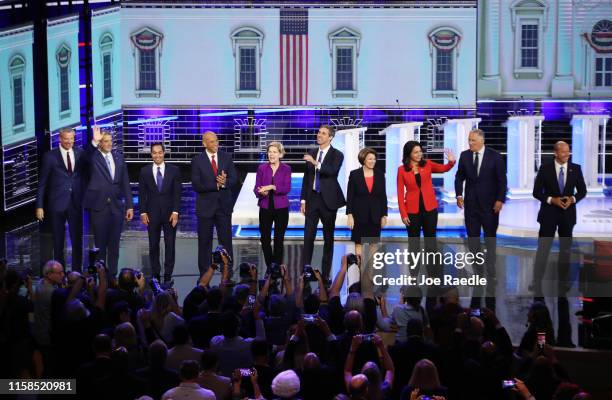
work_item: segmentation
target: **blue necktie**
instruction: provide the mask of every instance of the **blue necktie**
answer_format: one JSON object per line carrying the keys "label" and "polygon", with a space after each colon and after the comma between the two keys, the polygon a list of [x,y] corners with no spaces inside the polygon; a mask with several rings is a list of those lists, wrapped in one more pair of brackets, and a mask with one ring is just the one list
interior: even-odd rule
{"label": "blue necktie", "polygon": [[560,192],[561,196],[563,194],[565,186],[564,167],[560,167],[560,171],[558,181]]}
{"label": "blue necktie", "polygon": [[160,192],[162,191],[163,179],[160,166],[158,166],[157,169],[156,181],[158,190]]}
{"label": "blue necktie", "polygon": [[112,180],[114,180],[114,174],[112,166],[110,159],[110,155],[108,154],[106,154],[105,159],[106,157],[106,162],[109,170],[109,174],[110,174]]}
{"label": "blue necktie", "polygon": [[[320,191],[320,170],[315,167],[315,190],[318,194]],[[323,154],[322,150],[321,152],[320,150],[317,162],[320,163],[321,163],[322,158]]]}

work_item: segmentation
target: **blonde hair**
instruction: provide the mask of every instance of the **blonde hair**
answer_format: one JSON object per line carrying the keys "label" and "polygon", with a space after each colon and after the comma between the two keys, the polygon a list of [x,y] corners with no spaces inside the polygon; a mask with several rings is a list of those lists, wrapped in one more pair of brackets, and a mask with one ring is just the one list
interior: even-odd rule
{"label": "blonde hair", "polygon": [[275,141],[273,141],[268,144],[266,148],[266,154],[272,146],[273,147],[274,147],[279,151],[281,159],[285,154],[285,152],[284,147],[281,142]]}

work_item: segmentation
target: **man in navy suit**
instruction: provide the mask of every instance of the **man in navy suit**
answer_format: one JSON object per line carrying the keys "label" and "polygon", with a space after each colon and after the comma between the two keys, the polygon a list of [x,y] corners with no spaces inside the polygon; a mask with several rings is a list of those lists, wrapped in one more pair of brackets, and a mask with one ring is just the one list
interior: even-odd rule
{"label": "man in navy suit", "polygon": [[318,222],[321,221],[323,226],[324,244],[322,263],[322,272],[325,279],[327,279],[331,270],[333,257],[334,233],[337,210],[346,204],[344,195],[338,181],[338,175],[344,158],[343,153],[331,146],[331,142],[335,134],[335,129],[328,125],[323,125],[318,129],[317,138],[318,148],[310,150],[303,158],[306,162],[306,171],[303,179],[301,191],[301,212],[305,216],[304,239],[304,264],[311,264]]}
{"label": "man in navy suit", "polygon": [[[505,166],[502,156],[496,151],[484,145],[485,141],[484,132],[479,129],[475,129],[470,132],[468,137],[469,149],[461,153],[455,180],[455,189],[458,207],[464,209],[464,218],[468,239],[469,248],[472,253],[480,252],[480,242],[481,228],[484,233],[487,250],[485,260],[488,279],[488,289],[494,288],[496,252],[496,235],[499,222],[499,214],[505,201],[507,182]],[[475,289],[475,294],[472,299],[472,308],[480,308],[481,299],[476,294],[480,291]],[[488,308],[495,309],[495,300],[490,292],[486,300]],[[465,194],[463,186],[465,182]]]}
{"label": "man in navy suit", "polygon": [[127,166],[122,156],[118,152],[113,152],[112,135],[108,132],[102,132],[99,127],[94,127],[93,134],[93,140],[87,150],[90,166],[90,176],[83,200],[84,207],[90,211],[90,218],[93,229],[95,246],[100,249],[99,258],[106,261],[109,272],[109,277],[114,277],[117,272],[120,240],[124,217],[129,222],[133,217],[133,204]]}
{"label": "man in navy suit", "polygon": [[[56,149],[51,150],[43,156],[36,201],[36,218],[42,222],[45,217],[49,217],[52,229],[54,258],[65,266],[64,248],[65,236],[65,224],[68,222],[72,251],[72,270],[81,271],[82,263],[82,202],[83,180],[86,173],[86,163],[84,159],[82,150],[74,148],[75,132],[72,128],[63,128],[59,134],[60,146]],[[47,195],[46,214],[43,207],[45,195]]]}
{"label": "man in navy suit", "polygon": [[569,347],[573,347],[571,340],[571,326],[569,320],[569,305],[565,296],[568,289],[567,282],[570,264],[570,254],[572,243],[573,229],[576,222],[576,204],[586,196],[587,191],[580,165],[569,162],[570,154],[569,146],[566,142],[560,141],[554,145],[554,161],[543,165],[539,168],[534,184],[533,195],[541,204],[537,219],[540,224],[538,247],[535,260],[533,289],[535,297],[543,300],[542,281],[545,272],[552,243],[557,232],[559,236],[559,255],[557,272],[558,284],[558,308],[559,324],[557,345]]}
{"label": "man in navy suit", "polygon": [[164,161],[165,149],[163,143],[155,143],[150,146],[153,163],[142,167],[139,178],[140,216],[141,222],[147,226],[149,241],[149,258],[153,276],[159,280],[161,271],[159,242],[162,229],[164,233],[165,254],[164,265],[164,282],[170,282],[175,262],[175,250],[176,228],[178,221],[181,196],[181,185],[179,168]]}
{"label": "man in navy suit", "polygon": [[232,243],[231,220],[233,209],[233,201],[231,189],[237,182],[237,174],[231,156],[227,153],[219,150],[219,140],[214,132],[208,131],[204,133],[202,143],[206,150],[193,158],[191,164],[191,174],[193,190],[197,193],[196,202],[197,227],[198,233],[198,267],[201,274],[205,272],[211,264],[212,254],[213,228],[216,228],[219,244],[223,245],[233,259]]}

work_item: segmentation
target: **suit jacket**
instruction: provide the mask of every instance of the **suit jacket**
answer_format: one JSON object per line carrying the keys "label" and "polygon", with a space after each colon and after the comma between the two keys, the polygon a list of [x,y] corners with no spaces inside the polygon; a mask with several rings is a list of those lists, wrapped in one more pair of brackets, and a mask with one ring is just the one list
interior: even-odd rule
{"label": "suit jacket", "polygon": [[565,210],[551,204],[547,204],[548,197],[557,197],[574,196],[577,203],[586,196],[587,191],[580,165],[568,162],[565,185],[563,193],[560,192],[555,167],[554,160],[553,162],[542,165],[538,171],[534,185],[533,196],[541,202],[537,220],[541,223],[547,221],[555,221],[559,216],[565,219],[573,226],[576,222],[576,205],[573,204]]}
{"label": "suit jacket", "polygon": [[438,205],[433,187],[431,173],[436,173],[447,172],[454,166],[455,162],[450,162],[444,165],[428,160],[427,160],[424,167],[419,167],[419,172],[421,179],[421,188],[417,184],[416,177],[412,170],[406,171],[404,165],[399,166],[397,174],[397,185],[398,203],[401,217],[404,218],[409,214],[415,214],[419,213],[419,201],[420,195],[422,192],[425,211],[429,211],[437,209]]}
{"label": "suit jacket", "polygon": [[99,211],[110,205],[114,213],[124,213],[124,204],[127,209],[133,208],[133,203],[128,173],[127,166],[122,155],[114,151],[111,152],[115,166],[114,178],[112,179],[104,157],[98,149],[90,143],[86,151],[86,156],[88,157],[90,165],[90,174],[89,181],[83,199],[83,206],[89,210]]}
{"label": "suit jacket", "polygon": [[[459,163],[455,179],[455,188],[456,196],[463,196],[466,209],[469,208],[479,206],[484,209],[491,210],[496,201],[505,202],[505,198],[507,189],[507,181],[505,167],[501,154],[487,146],[481,161],[480,172],[478,177],[473,166],[473,153],[469,150],[463,151],[460,156]],[[463,194],[463,184],[465,181],[465,194]]]}
{"label": "suit jacket", "polygon": [[233,211],[233,200],[231,192],[231,188],[238,182],[237,175],[231,156],[227,153],[222,151],[217,151],[217,165],[219,175],[223,170],[227,175],[227,181],[224,189],[218,189],[216,183],[216,177],[213,170],[208,156],[205,151],[193,157],[191,164],[191,175],[193,190],[197,192],[196,201],[196,216],[202,218],[209,218],[215,215],[219,206],[225,214],[231,214]]}
{"label": "suit jacket", "polygon": [[253,190],[258,200],[258,206],[265,209],[269,208],[269,202],[270,192],[267,196],[263,196],[258,193],[258,187],[265,186],[272,184],[274,182],[276,189],[273,194],[274,198],[274,206],[276,209],[287,208],[289,205],[289,201],[287,196],[291,190],[291,167],[287,164],[281,162],[276,172],[273,177],[271,165],[267,162],[259,165],[256,175],[256,182]]}
{"label": "suit jacket", "polygon": [[48,151],[43,157],[42,164],[40,171],[39,182],[37,193],[36,202],[36,208],[43,208],[45,193],[48,193],[48,202],[47,206],[50,211],[59,212],[65,211],[70,206],[81,208],[82,200],[84,181],[87,174],[86,163],[82,149],[73,148],[74,160],[71,160],[73,168],[73,173],[69,174],[65,165],[59,148]]}
{"label": "suit jacket", "polygon": [[[342,207],[346,204],[344,195],[338,182],[338,176],[344,157],[342,152],[330,146],[320,168],[320,190],[323,201],[328,208],[332,210],[336,210]],[[300,199],[308,202],[313,193],[313,187],[316,173],[315,168],[310,162],[306,162],[306,170],[302,184],[301,195]],[[319,148],[315,148],[307,152],[316,160]]]}
{"label": "suit jacket", "polygon": [[156,178],[154,177],[152,163],[141,168],[139,178],[140,213],[147,213],[151,221],[167,221],[173,211],[179,213],[182,189],[179,168],[171,164],[165,163],[165,169],[161,192],[157,188]]}
{"label": "suit jacket", "polygon": [[350,172],[347,188],[347,193],[346,214],[352,214],[355,221],[364,224],[369,223],[380,224],[381,217],[387,216],[388,206],[387,201],[385,177],[383,172],[375,168],[374,171],[374,180],[371,194],[367,189],[363,168],[358,168]]}

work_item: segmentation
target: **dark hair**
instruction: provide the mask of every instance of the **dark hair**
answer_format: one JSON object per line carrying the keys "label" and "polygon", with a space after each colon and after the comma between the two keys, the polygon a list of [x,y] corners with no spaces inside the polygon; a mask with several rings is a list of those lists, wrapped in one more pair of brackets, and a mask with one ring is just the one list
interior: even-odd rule
{"label": "dark hair", "polygon": [[303,302],[304,308],[304,312],[308,314],[315,314],[319,312],[320,304],[321,304],[319,296],[312,293],[305,297]]}
{"label": "dark hair", "polygon": [[150,366],[159,368],[164,367],[166,362],[167,356],[167,347],[163,341],[157,339],[149,345],[148,357]]}
{"label": "dark hair", "polygon": [[189,341],[189,333],[187,328],[185,324],[182,324],[178,325],[173,329],[172,334],[173,341],[175,345],[180,345],[187,344]]}
{"label": "dark hair", "polygon": [[231,338],[236,337],[238,333],[239,323],[238,317],[234,313],[230,311],[225,311],[220,317],[221,332],[223,336],[227,338]]}
{"label": "dark hair", "polygon": [[181,363],[180,368],[180,376],[182,380],[191,380],[196,378],[199,374],[199,363],[194,360],[186,360]]}
{"label": "dark hair", "polygon": [[206,350],[202,353],[201,360],[201,368],[204,370],[208,370],[212,369],[216,367],[219,361],[219,357],[217,353],[211,350]]}
{"label": "dark hair", "polygon": [[373,154],[376,158],[378,157],[377,153],[374,149],[366,147],[362,149],[361,149],[358,154],[358,160],[361,165],[364,165],[366,159],[368,155]]}
{"label": "dark hair", "polygon": [[155,142],[150,145],[151,152],[155,146],[160,146],[165,153],[165,147],[163,143],[159,142]]}
{"label": "dark hair", "polygon": [[93,343],[93,349],[96,354],[105,353],[110,353],[112,350],[112,343],[111,339],[108,335],[104,334],[99,334],[94,337]]}
{"label": "dark hair", "polygon": [[213,287],[208,291],[206,299],[206,302],[208,306],[208,310],[210,311],[212,310],[216,310],[220,308],[222,301],[223,298],[221,290],[217,287]]}
{"label": "dark hair", "polygon": [[325,124],[324,124],[320,126],[320,128],[324,128],[328,130],[330,137],[334,138],[333,137],[335,136],[336,130],[333,126]]}
{"label": "dark hair", "polygon": [[420,168],[421,167],[425,166],[426,162],[424,155],[424,150],[420,143],[416,141],[409,141],[404,144],[403,150],[403,155],[402,162],[406,171],[409,172],[412,168],[410,164],[411,162],[410,156],[412,152],[415,147],[420,147],[423,152],[423,156],[419,164]]}
{"label": "dark hair", "polygon": [[260,340],[255,340],[251,342],[251,354],[254,358],[257,357],[267,357],[268,355],[268,345],[266,341]]}
{"label": "dark hair", "polygon": [[135,272],[132,268],[122,268],[119,273],[118,280],[118,284],[119,288],[127,291],[131,291],[137,287]]}

